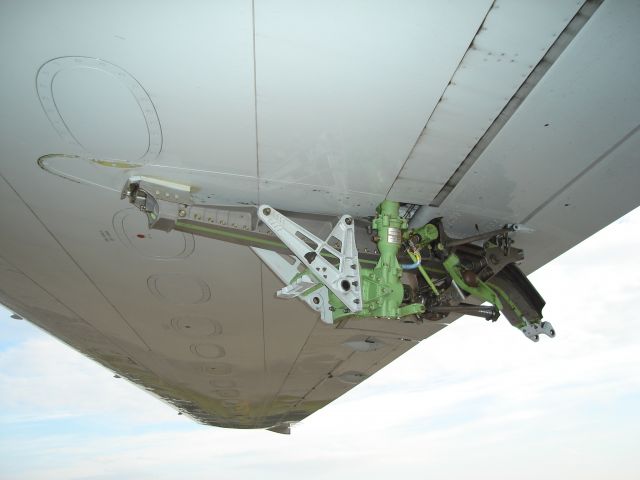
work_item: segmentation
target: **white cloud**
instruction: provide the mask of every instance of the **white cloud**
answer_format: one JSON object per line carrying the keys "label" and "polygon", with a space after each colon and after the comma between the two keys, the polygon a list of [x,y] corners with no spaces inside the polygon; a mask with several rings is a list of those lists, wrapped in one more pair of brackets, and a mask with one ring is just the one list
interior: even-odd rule
{"label": "white cloud", "polygon": [[[101,414],[135,415],[135,421],[140,423],[148,421],[168,421],[174,418],[175,410],[155,400],[142,390],[134,387],[123,380],[117,381],[113,378],[113,373],[53,338],[34,330],[34,337],[0,352],[0,389],[3,393],[0,403],[4,412],[11,411],[10,415],[0,412],[0,423],[23,421],[41,421],[49,419]],[[144,409],[140,409],[140,404],[149,403]]]}

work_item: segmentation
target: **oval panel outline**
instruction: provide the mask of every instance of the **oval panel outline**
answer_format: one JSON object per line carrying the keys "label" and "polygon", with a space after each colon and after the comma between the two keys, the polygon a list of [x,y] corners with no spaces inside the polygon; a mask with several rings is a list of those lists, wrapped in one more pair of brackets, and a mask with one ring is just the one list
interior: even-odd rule
{"label": "oval panel outline", "polygon": [[221,346],[216,344],[207,344],[201,343],[197,344],[193,343],[195,344],[190,345],[190,349],[191,353],[200,358],[207,359],[216,359],[224,357],[226,353],[225,349]]}
{"label": "oval panel outline", "polygon": [[211,386],[215,389],[232,389],[237,387],[237,386],[236,382],[232,379],[214,379],[209,382]]}
{"label": "oval panel outline", "polygon": [[125,220],[130,213],[135,213],[139,215],[138,210],[133,207],[129,207],[118,211],[114,215],[112,219],[112,226],[120,242],[127,247],[132,249],[144,257],[162,261],[182,260],[190,256],[195,251],[195,240],[193,235],[180,232],[184,241],[184,248],[178,254],[171,256],[164,256],[148,254],[136,246],[129,235],[127,235],[125,224]]}
{"label": "oval panel outline", "polygon": [[204,374],[211,376],[223,376],[231,374],[232,368],[230,364],[226,363],[207,363],[209,364],[202,365],[199,370]]}
{"label": "oval panel outline", "polygon": [[215,391],[214,394],[222,398],[227,399],[231,398],[232,399],[239,396],[239,391],[236,389],[221,389]]}
{"label": "oval panel outline", "polygon": [[[186,337],[193,338],[211,337],[223,334],[223,328],[220,322],[210,317],[194,315],[184,315],[182,316],[178,316],[171,318],[170,323],[172,329],[178,333]],[[206,334],[196,333],[191,333],[186,331],[186,326],[182,324],[189,321],[198,323],[207,322],[207,327],[211,326],[211,332]]]}
{"label": "oval panel outline", "polygon": [[[147,286],[150,293],[156,297],[167,303],[177,305],[194,305],[208,302],[211,298],[211,291],[209,285],[203,280],[195,276],[178,273],[163,273],[161,274],[153,274],[148,277],[147,282]],[[162,287],[159,286],[158,282],[163,279],[167,279],[172,277],[177,278],[182,277],[182,282],[191,281],[200,289],[200,296],[194,301],[177,298],[176,299],[174,294],[169,292],[164,292]]]}
{"label": "oval panel outline", "polygon": [[[73,68],[83,68],[94,69],[109,74],[129,90],[136,102],[144,118],[148,134],[146,151],[136,162],[146,164],[157,157],[162,150],[163,140],[162,130],[156,107],[144,87],[127,71],[114,64],[98,58],[78,56],[67,56],[52,59],[44,63],[38,70],[36,76],[36,90],[43,110],[53,128],[64,141],[77,148],[81,148],[94,157],[74,135],[65,122],[54,99],[53,90],[53,83],[56,75],[62,71]],[[133,162],[124,162],[136,166]]]}

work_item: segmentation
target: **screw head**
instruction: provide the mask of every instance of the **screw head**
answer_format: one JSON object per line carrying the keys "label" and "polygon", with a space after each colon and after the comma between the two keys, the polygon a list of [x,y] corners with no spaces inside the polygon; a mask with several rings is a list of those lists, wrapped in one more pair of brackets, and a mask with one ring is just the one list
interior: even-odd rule
{"label": "screw head", "polygon": [[346,219],[345,217],[345,222],[347,225],[351,225],[353,220],[352,219],[351,217],[347,217]]}
{"label": "screw head", "polygon": [[270,215],[271,211],[271,209],[270,208],[267,208],[263,209],[263,214],[267,216]]}
{"label": "screw head", "polygon": [[180,209],[178,213],[179,216],[181,217],[185,217],[186,215],[186,211],[184,209]]}

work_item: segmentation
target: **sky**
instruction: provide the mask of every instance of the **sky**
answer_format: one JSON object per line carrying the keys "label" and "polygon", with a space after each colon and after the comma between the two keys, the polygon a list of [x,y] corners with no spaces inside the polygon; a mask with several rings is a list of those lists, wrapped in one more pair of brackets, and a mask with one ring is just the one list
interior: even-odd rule
{"label": "sky", "polygon": [[493,323],[467,316],[420,344],[350,392],[293,427],[290,437],[265,431],[228,430],[199,425],[168,406],[25,321],[10,319],[10,313],[0,307],[0,479],[250,479],[399,478],[407,476],[438,479],[638,479],[640,468],[640,335],[637,318],[640,301],[640,208],[612,224],[530,276],[547,303],[543,314],[555,327],[558,336],[532,343],[503,319]]}

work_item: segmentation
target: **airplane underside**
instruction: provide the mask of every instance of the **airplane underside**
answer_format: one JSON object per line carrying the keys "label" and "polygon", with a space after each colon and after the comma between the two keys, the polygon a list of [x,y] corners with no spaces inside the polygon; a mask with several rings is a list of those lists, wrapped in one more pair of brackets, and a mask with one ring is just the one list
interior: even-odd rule
{"label": "airplane underside", "polygon": [[357,2],[227,1],[201,2],[42,2],[33,0],[0,5],[1,58],[0,171],[0,302],[85,355],[206,425],[234,428],[269,428],[282,434],[463,314],[494,322],[501,315],[514,327],[514,341],[533,340],[562,334],[562,319],[543,318],[545,285],[532,286],[526,276],[640,204],[640,56],[640,3],[633,1],[557,1]]}

